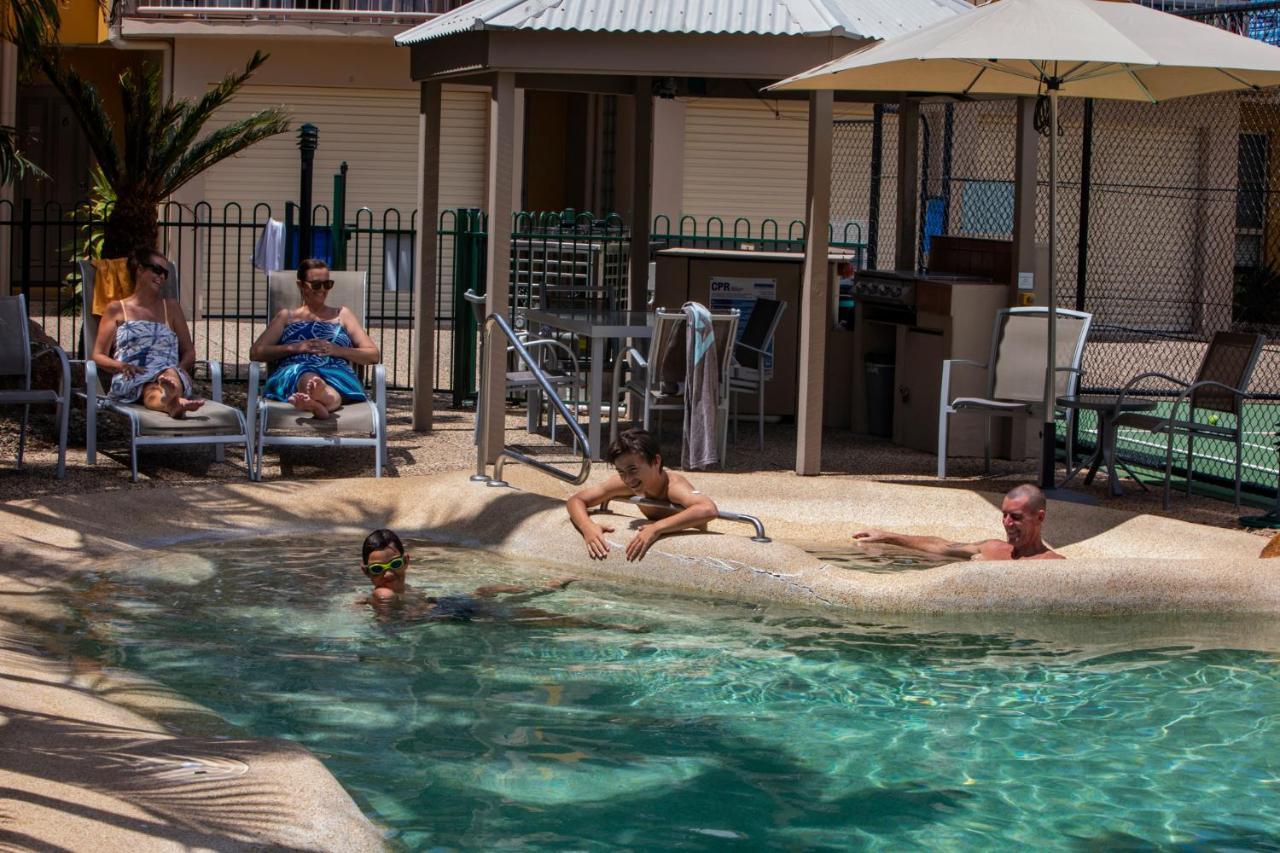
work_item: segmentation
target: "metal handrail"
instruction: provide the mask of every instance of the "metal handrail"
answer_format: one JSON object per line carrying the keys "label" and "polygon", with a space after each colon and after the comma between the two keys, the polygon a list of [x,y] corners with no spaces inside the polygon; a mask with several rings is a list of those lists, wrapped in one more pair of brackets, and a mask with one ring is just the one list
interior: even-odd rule
{"label": "metal handrail", "polygon": [[[763,524],[759,518],[751,515],[721,510],[717,509],[717,518],[722,520],[739,522],[751,524],[755,528],[756,535],[751,537],[751,541],[766,543],[773,541],[765,533]],[[686,508],[670,502],[636,496],[628,498],[629,502],[635,505],[650,506],[666,509],[681,510]],[[606,512],[611,499],[607,499],[599,505],[598,512]]]}
{"label": "metal handrail", "polygon": [[524,344],[503,316],[493,312],[483,322],[479,362],[481,366],[477,414],[478,421],[488,398],[489,371],[485,355],[487,343],[495,327],[506,337],[510,344],[509,349],[515,352],[528,368],[542,390],[558,410],[577,440],[581,455],[579,474],[573,476],[504,444],[494,463],[494,476],[490,479],[485,473],[486,464],[482,440],[477,442],[477,471],[470,479],[477,482],[484,481],[490,486],[498,487],[509,485],[501,479],[504,459],[508,458],[527,464],[556,478],[578,486],[586,481],[591,469],[591,450],[587,438],[577,421]]}

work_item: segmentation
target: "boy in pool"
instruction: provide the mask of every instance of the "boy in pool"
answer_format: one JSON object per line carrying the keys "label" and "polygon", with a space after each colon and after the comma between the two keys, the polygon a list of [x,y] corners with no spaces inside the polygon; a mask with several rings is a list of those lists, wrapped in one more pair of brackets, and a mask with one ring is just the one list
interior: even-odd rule
{"label": "boy in pool", "polygon": [[632,429],[622,433],[609,448],[606,457],[618,472],[599,485],[584,488],[568,499],[567,508],[571,520],[584,539],[589,556],[594,559],[605,559],[611,549],[603,534],[614,531],[613,527],[591,521],[587,508],[600,505],[610,500],[634,495],[675,504],[678,509],[640,505],[640,510],[651,522],[642,525],[626,547],[626,559],[633,562],[642,559],[656,539],[662,534],[690,528],[705,529],[706,522],[717,517],[717,507],[711,499],[695,489],[683,475],[665,470],[657,440],[644,429]]}
{"label": "boy in pool", "polygon": [[[557,614],[531,607],[510,606],[516,603],[563,589],[573,582],[575,578],[558,578],[547,582],[544,587],[532,589],[520,585],[498,584],[480,587],[469,594],[405,598],[409,590],[405,580],[410,560],[397,533],[388,529],[378,529],[369,534],[362,546],[362,570],[373,586],[372,595],[361,601],[382,609],[395,602],[407,603],[408,616],[435,621],[469,621],[476,620],[505,621],[545,626],[610,628],[636,632],[648,631],[642,626],[613,625],[576,617]],[[499,603],[491,600],[503,594],[511,596]]]}

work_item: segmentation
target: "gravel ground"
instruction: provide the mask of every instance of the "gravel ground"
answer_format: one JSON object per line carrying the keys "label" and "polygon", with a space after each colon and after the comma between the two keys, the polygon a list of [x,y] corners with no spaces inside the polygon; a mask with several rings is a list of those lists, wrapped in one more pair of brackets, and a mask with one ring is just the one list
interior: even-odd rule
{"label": "gravel ground", "polygon": [[[229,448],[226,463],[216,463],[206,447],[146,448],[140,454],[140,483],[129,483],[126,436],[115,418],[100,419],[99,463],[91,468],[85,464],[83,411],[72,410],[66,477],[60,481],[53,478],[56,453],[52,408],[34,409],[23,471],[16,471],[11,464],[17,453],[18,409],[0,409],[0,501],[212,481],[242,482],[247,472],[237,448]],[[936,487],[1001,491],[1036,477],[1036,461],[994,461],[991,475],[983,475],[981,459],[951,459],[945,483],[934,479],[935,456],[841,430],[828,430],[824,436],[823,475],[891,482],[915,482]],[[435,428],[429,435],[411,430],[411,394],[392,391],[388,404],[388,476],[413,476],[474,469],[473,412],[451,409],[445,395],[435,397]],[[266,454],[264,481],[288,481],[371,476],[372,449],[287,448]],[[794,466],[795,426],[787,423],[768,426],[764,451],[756,450],[753,428],[744,426],[741,444],[730,443],[726,471],[788,473]],[[1168,516],[1216,526],[1238,528],[1237,516],[1257,514],[1250,506],[1238,512],[1230,501],[1175,493]],[[1114,499],[1106,494],[1104,475],[1085,488],[1077,480],[1069,490],[1109,508],[1163,515],[1158,487],[1144,493],[1132,481],[1124,480],[1125,495]],[[549,461],[562,461],[571,469],[574,455],[563,445],[553,445],[545,433],[533,435],[526,433],[523,408],[508,410],[506,439]],[[670,424],[662,439],[678,458],[676,427]],[[244,405],[243,391],[235,387],[226,394],[229,405]]]}

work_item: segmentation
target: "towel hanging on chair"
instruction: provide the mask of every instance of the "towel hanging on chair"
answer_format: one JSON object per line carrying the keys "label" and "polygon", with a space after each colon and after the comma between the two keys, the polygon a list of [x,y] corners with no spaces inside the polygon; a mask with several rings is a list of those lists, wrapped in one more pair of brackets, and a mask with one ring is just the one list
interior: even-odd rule
{"label": "towel hanging on chair", "polygon": [[684,395],[684,424],[681,448],[681,465],[685,470],[710,467],[718,463],[717,420],[717,402],[719,398],[719,379],[717,349],[711,314],[707,307],[697,302],[687,302],[681,307],[687,318],[686,341],[687,353]]}

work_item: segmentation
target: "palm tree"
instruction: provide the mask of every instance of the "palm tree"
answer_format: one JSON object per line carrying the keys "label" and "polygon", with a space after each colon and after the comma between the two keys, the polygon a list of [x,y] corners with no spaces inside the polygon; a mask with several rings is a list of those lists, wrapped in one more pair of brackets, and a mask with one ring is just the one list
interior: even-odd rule
{"label": "palm tree", "polygon": [[203,127],[218,110],[230,101],[268,57],[256,51],[242,73],[229,75],[199,99],[161,99],[161,70],[153,64],[145,64],[140,71],[128,70],[120,75],[124,123],[118,141],[116,128],[95,86],[80,76],[74,69],[57,61],[56,52],[43,51],[38,57],[42,70],[72,108],[102,173],[117,198],[104,225],[103,257],[120,257],[139,245],[155,245],[158,234],[158,204],[190,180],[225,158],[238,154],[260,140],[289,130],[289,116],[283,107],[268,108],[231,123],[197,139]]}
{"label": "palm tree", "polygon": [[[60,17],[56,0],[9,0],[8,9],[0,15],[0,40],[8,41],[22,48],[39,46],[50,43],[55,39]],[[21,148],[21,140],[15,127],[0,124],[0,187],[21,179],[29,172],[38,178],[48,176],[26,157]]]}

